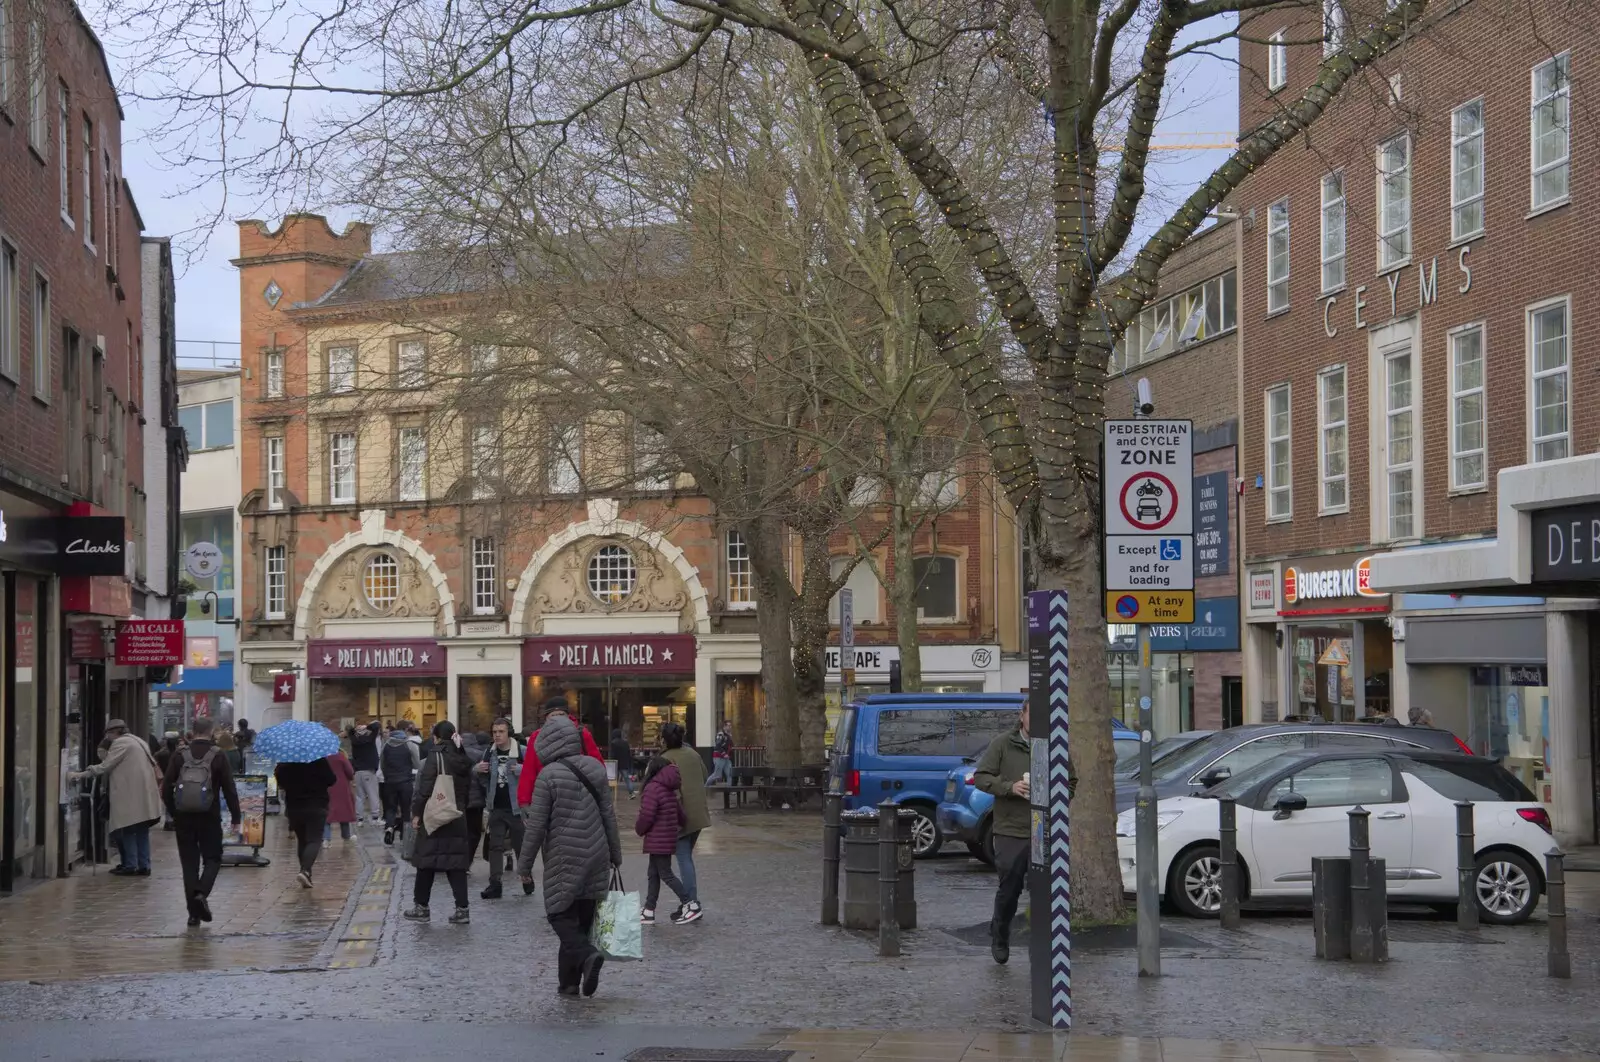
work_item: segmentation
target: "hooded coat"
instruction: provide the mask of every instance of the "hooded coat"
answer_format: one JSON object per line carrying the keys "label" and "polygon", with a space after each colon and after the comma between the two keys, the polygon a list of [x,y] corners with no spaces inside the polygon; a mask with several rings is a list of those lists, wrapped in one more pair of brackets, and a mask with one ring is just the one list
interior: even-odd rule
{"label": "hooded coat", "polygon": [[412,863],[417,869],[452,870],[470,870],[474,859],[473,844],[468,832],[467,817],[471,762],[467,753],[450,742],[436,746],[437,751],[423,763],[413,799],[412,815],[417,819],[422,817],[429,798],[438,784],[453,784],[456,806],[464,813],[432,834],[423,827],[417,831]]}
{"label": "hooded coat", "polygon": [[682,777],[676,765],[669,763],[649,779],[643,790],[635,825],[636,832],[644,838],[643,851],[651,855],[673,855],[684,817],[680,795]]}
{"label": "hooded coat", "polygon": [[586,754],[578,728],[565,715],[553,715],[540,730],[534,748],[542,767],[533,788],[519,861],[519,873],[530,876],[534,859],[542,854],[546,914],[560,914],[579,899],[600,898],[608,891],[612,869],[622,864],[622,853],[610,788],[603,763]]}
{"label": "hooded coat", "polygon": [[335,777],[335,782],[328,790],[328,823],[350,823],[356,821],[356,805],[352,783],[354,775],[353,765],[340,751],[326,757]]}

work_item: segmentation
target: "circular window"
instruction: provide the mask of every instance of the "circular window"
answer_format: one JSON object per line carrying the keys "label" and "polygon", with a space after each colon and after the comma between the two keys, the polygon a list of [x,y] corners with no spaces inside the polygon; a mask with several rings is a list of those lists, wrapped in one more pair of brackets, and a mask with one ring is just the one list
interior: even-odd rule
{"label": "circular window", "polygon": [[399,566],[393,555],[385,552],[380,552],[370,557],[366,563],[363,575],[363,590],[368,603],[376,609],[386,609],[393,605],[399,595]]}
{"label": "circular window", "polygon": [[634,589],[637,578],[637,570],[633,556],[627,549],[619,545],[606,545],[595,551],[590,559],[588,567],[588,584],[592,594],[602,603],[617,603],[628,597]]}

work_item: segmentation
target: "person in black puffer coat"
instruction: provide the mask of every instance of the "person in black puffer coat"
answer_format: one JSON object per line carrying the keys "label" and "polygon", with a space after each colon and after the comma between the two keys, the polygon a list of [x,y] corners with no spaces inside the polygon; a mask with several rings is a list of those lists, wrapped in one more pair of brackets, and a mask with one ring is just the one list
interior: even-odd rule
{"label": "person in black puffer coat", "polygon": [[433,882],[437,872],[445,872],[454,896],[455,910],[448,920],[456,925],[470,922],[467,887],[468,872],[473,861],[473,845],[464,814],[431,833],[424,829],[422,815],[437,784],[453,784],[456,807],[465,813],[469,800],[471,761],[453,724],[442,720],[433,729],[435,752],[423,761],[412,804],[413,826],[417,832],[412,862],[416,869],[413,907],[404,912],[404,918],[424,922],[430,919],[429,903]]}

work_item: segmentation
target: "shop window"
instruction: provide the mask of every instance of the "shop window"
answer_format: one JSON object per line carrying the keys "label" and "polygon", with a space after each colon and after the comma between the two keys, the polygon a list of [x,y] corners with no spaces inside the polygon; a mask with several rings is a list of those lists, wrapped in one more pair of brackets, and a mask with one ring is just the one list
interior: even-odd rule
{"label": "shop window", "polygon": [[913,561],[913,571],[916,584],[915,598],[918,621],[954,621],[959,619],[957,575],[958,564],[956,558],[947,556],[916,557]]}
{"label": "shop window", "polygon": [[381,552],[369,557],[363,572],[363,592],[369,604],[380,611],[389,609],[399,597],[399,566],[394,556],[386,552]]}
{"label": "shop window", "polygon": [[629,550],[620,545],[610,544],[601,547],[591,556],[588,566],[588,584],[590,591],[599,602],[613,604],[623,601],[633,592],[637,579],[637,570],[634,558]]}
{"label": "shop window", "polygon": [[[881,585],[871,563],[865,560],[859,560],[851,571],[844,587],[852,590],[852,602],[854,619],[857,624],[881,622]],[[831,560],[830,573],[836,580],[850,562],[850,558],[839,557]],[[837,626],[840,618],[839,598],[836,593],[830,603],[830,624]]]}
{"label": "shop window", "polygon": [[883,711],[878,715],[878,754],[882,756],[950,756],[952,751],[951,711],[946,709],[908,709]]}

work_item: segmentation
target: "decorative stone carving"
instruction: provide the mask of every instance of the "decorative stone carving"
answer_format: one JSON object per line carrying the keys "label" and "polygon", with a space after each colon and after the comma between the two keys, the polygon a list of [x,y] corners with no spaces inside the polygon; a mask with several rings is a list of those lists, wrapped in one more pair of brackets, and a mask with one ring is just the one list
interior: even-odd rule
{"label": "decorative stone carving", "polygon": [[[602,614],[675,612],[679,617],[678,630],[682,633],[694,632],[694,614],[688,588],[676,570],[645,542],[627,536],[584,537],[561,550],[541,571],[530,596],[528,620],[532,633],[543,633],[542,616],[549,614],[575,613]],[[613,603],[602,602],[591,592],[588,581],[589,560],[597,550],[606,545],[624,546],[633,556],[637,571],[637,580],[632,592],[623,600]]]}
{"label": "decorative stone carving", "polygon": [[[436,630],[443,634],[437,621],[442,614],[441,602],[431,581],[415,558],[408,552],[386,546],[377,548],[365,547],[349,550],[334,562],[321,582],[313,611],[312,637],[321,637],[324,620],[352,618],[434,618]],[[369,602],[363,588],[363,575],[368,559],[380,552],[386,552],[396,560],[399,570],[399,594],[391,605],[380,608]]]}

